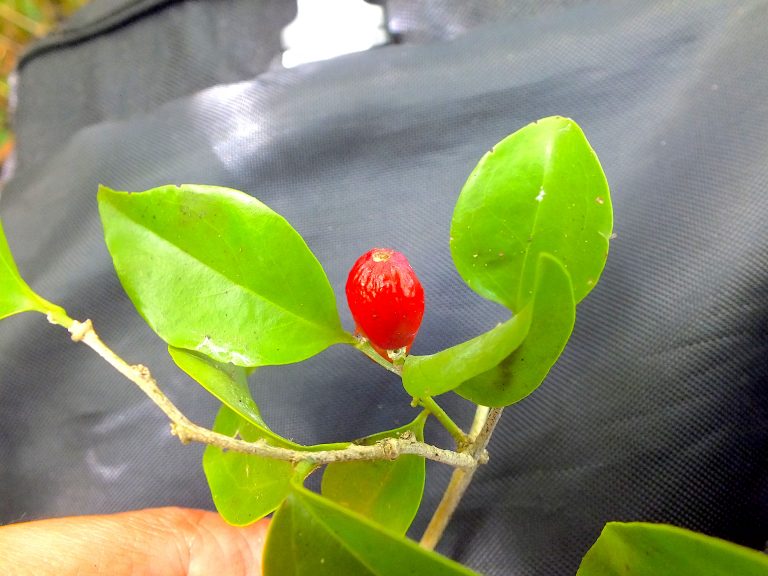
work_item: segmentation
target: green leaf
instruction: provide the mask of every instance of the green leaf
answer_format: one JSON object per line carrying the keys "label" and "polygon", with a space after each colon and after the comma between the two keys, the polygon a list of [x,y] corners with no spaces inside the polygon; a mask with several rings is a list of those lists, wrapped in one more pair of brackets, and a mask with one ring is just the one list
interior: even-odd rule
{"label": "green leaf", "polygon": [[515,311],[521,310],[530,298],[534,284],[538,254],[546,252],[560,260],[570,274],[576,303],[583,299],[597,282],[605,264],[612,227],[612,210],[607,182],[596,156],[578,125],[568,118],[550,117],[531,124],[504,139],[482,158],[465,183],[455,208],[451,228],[451,253],[460,275],[475,292]]}
{"label": "green leaf", "polygon": [[242,418],[255,427],[260,429],[266,438],[270,438],[277,445],[294,445],[270,430],[264,421],[257,406],[250,393],[247,378],[251,369],[229,364],[218,362],[202,353],[169,346],[168,350],[171,357],[180,368],[210,393]]}
{"label": "green leaf", "polygon": [[428,356],[420,356],[410,355],[406,357],[402,372],[403,385],[407,392],[416,398],[439,395],[454,389],[466,381],[495,367],[519,347],[526,337],[530,326],[532,306],[527,306],[511,319],[470,340]]}
{"label": "green leaf", "polygon": [[[332,463],[327,466],[323,475],[321,492],[324,496],[337,503],[366,517],[398,534],[405,534],[417,513],[423,494],[425,479],[425,458],[413,455],[404,455],[393,461],[360,461]],[[403,427],[374,435],[356,443],[364,445],[372,445],[385,438],[397,438],[406,433],[412,433],[418,441],[423,441],[423,427],[428,414],[425,410],[414,421]]]}
{"label": "green leaf", "polygon": [[345,442],[305,446],[298,444],[279,435],[270,429],[263,419],[257,406],[250,393],[247,377],[253,369],[218,362],[201,353],[168,346],[168,350],[173,360],[181,369],[235,413],[259,432],[270,445],[285,448],[310,452],[315,451],[341,449],[346,448],[351,443]]}
{"label": "green leaf", "polygon": [[283,364],[301,361],[336,343],[353,342],[352,336],[342,330],[333,291],[321,266],[304,241],[285,219],[260,202],[244,193],[221,187],[186,185],[160,187],[141,193],[117,192],[100,186],[98,200],[107,245],[124,288],[138,310],[153,330],[170,345],[203,353],[220,362],[246,366]]}
{"label": "green leaf", "polygon": [[[246,525],[256,521],[277,508],[289,493],[294,467],[290,462],[229,451],[225,451],[209,444],[205,449],[203,459],[203,467],[216,508],[226,521],[234,525]],[[237,436],[247,441],[255,441],[265,437],[264,430],[251,424],[226,406],[221,406],[213,427],[214,431],[233,437]]]}
{"label": "green leaf", "polygon": [[568,273],[560,262],[550,255],[543,253],[538,256],[538,262],[531,323],[525,340],[515,351],[493,368],[465,382],[454,390],[460,395],[478,404],[495,407],[507,406],[524,398],[540,385],[566,345],[574,326],[575,318],[575,305],[571,282]]}
{"label": "green leaf", "polygon": [[366,576],[401,576],[409,574],[423,576],[468,576],[476,573],[436,553],[427,551],[408,539],[390,532],[363,517],[346,509],[299,486],[294,486],[290,494],[276,513],[270,525],[264,556],[264,576],[336,576],[343,575]]}
{"label": "green leaf", "polygon": [[658,576],[667,574],[677,576],[765,576],[768,572],[768,556],[760,552],[722,540],[673,526],[660,524],[611,522],[605,526],[599,538],[585,556],[576,576]]}
{"label": "green leaf", "polygon": [[0,319],[19,313],[27,311],[35,311],[45,314],[52,314],[54,318],[61,319],[61,324],[66,326],[66,314],[62,308],[49,302],[36,294],[22,278],[18,270],[12,255],[0,220]]}
{"label": "green leaf", "polygon": [[201,353],[169,346],[168,350],[171,357],[178,366],[204,388],[240,416],[256,427],[268,430],[257,406],[250,393],[247,378],[247,368],[218,362]]}

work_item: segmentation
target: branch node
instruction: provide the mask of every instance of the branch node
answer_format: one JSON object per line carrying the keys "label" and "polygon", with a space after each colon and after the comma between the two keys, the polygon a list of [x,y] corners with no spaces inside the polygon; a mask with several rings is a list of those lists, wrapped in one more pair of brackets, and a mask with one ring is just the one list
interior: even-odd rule
{"label": "branch node", "polygon": [[86,335],[93,330],[93,326],[91,320],[87,318],[84,322],[74,321],[73,322],[69,329],[71,335],[71,339],[75,342],[81,342]]}
{"label": "branch node", "polygon": [[410,443],[416,441],[415,435],[414,435],[412,431],[408,430],[400,434],[400,438],[402,441]]}
{"label": "branch node", "polygon": [[437,545],[447,525],[457,508],[459,503],[468,487],[479,464],[486,462],[488,458],[486,447],[502,412],[501,408],[490,409],[486,412],[481,406],[476,413],[476,417],[472,427],[474,431],[479,430],[475,439],[470,446],[470,455],[474,462],[474,466],[466,469],[455,469],[448,486],[423,535],[419,545],[431,551]]}
{"label": "branch node", "polygon": [[176,422],[172,422],[170,425],[172,435],[177,436],[180,442],[185,445],[189,443],[192,439],[188,433],[185,426]]}
{"label": "branch node", "polygon": [[399,445],[397,440],[393,438],[386,438],[381,441],[381,444],[384,457],[390,460],[394,460],[397,459],[400,453]]}
{"label": "branch node", "polygon": [[151,373],[149,369],[145,366],[141,364],[136,364],[131,366],[133,370],[134,370],[138,373],[139,377],[145,380],[151,380]]}

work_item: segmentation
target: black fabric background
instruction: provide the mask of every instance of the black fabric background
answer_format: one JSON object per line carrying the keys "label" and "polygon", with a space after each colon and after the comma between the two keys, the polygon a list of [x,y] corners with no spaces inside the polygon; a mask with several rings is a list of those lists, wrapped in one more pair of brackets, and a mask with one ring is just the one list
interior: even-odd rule
{"label": "black fabric background", "polygon": [[[103,338],[129,361],[146,363],[174,400],[196,421],[211,425],[217,403],[173,366],[160,340],[145,326],[117,283],[102,237],[95,199],[97,183],[128,191],[181,182],[217,184],[245,190],[290,219],[327,269],[346,327],[353,328],[342,296],[346,272],[357,256],[375,244],[404,250],[423,280],[429,304],[413,353],[429,353],[487,330],[504,314],[463,286],[449,259],[448,232],[453,203],[464,180],[483,152],[502,137],[537,118],[560,113],[578,121],[597,151],[613,191],[616,235],[601,283],[578,308],[575,334],[547,381],[530,398],[508,409],[490,447],[493,460],[479,472],[439,550],[487,575],[574,574],[580,559],[608,520],[647,520],[673,523],[763,549],[766,541],[767,481],[768,213],[768,2],[737,2],[388,2],[390,24],[400,43],[287,71],[279,68],[279,30],[295,16],[292,3],[279,0],[162,2],[109,0],[94,3],[27,55],[18,71],[17,165],[2,191],[0,213],[20,269],[32,287],[79,319],[91,318]],[[212,507],[200,463],[202,447],[178,445],[159,410],[98,358],[37,315],[24,314],[5,320],[0,327],[0,522],[165,505]],[[335,346],[304,364],[260,370],[251,380],[253,393],[273,428],[304,443],[354,437],[404,424],[415,413],[395,379],[352,351]],[[411,535],[421,533],[450,472],[430,464],[427,493]],[[472,416],[468,403],[448,395],[439,400],[463,423]],[[433,441],[447,440],[436,427],[429,428]]]}

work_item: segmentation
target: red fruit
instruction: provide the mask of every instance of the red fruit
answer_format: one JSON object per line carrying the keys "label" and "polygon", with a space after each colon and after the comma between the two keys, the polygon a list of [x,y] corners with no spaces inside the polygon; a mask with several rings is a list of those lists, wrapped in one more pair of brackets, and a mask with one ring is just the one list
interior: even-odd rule
{"label": "red fruit", "polygon": [[347,299],[358,333],[367,338],[374,348],[386,359],[391,361],[385,351],[404,349],[408,352],[418,330],[424,313],[424,291],[416,275],[403,254],[387,248],[374,248],[360,257],[355,263],[350,271],[346,285]]}

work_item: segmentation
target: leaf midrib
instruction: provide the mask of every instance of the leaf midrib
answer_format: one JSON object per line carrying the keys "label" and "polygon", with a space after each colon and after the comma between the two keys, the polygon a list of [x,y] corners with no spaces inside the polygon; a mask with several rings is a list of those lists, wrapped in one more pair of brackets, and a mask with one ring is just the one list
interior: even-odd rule
{"label": "leaf midrib", "polygon": [[253,295],[256,299],[266,303],[277,309],[282,311],[287,315],[291,317],[296,318],[305,324],[318,327],[325,332],[332,333],[337,332],[315,321],[302,316],[291,310],[256,292],[249,287],[235,281],[228,275],[200,260],[152,228],[145,226],[137,220],[130,214],[122,210],[110,201],[109,204],[118,213],[122,215],[135,226],[150,233],[154,236],[175,249],[186,258],[198,263],[245,292]]}
{"label": "leaf midrib", "polygon": [[[547,189],[547,176],[557,144],[556,138],[547,151],[545,146],[546,155],[542,155],[544,158],[539,186],[540,191],[544,191],[544,196],[540,201],[536,200],[537,205],[530,231],[531,241],[525,244],[524,254],[515,299],[515,305],[519,308],[523,307],[521,290],[522,291],[526,277],[526,271],[528,266],[528,262],[534,245],[534,237],[536,233],[539,217],[542,210],[542,205],[549,193]],[[513,311],[517,314],[518,310]]]}
{"label": "leaf midrib", "polygon": [[375,576],[383,576],[382,573],[374,569],[369,562],[360,557],[358,553],[344,540],[318,515],[309,499],[301,495],[297,495],[297,498],[301,499],[305,499],[311,503],[308,505],[304,504],[304,508],[311,517],[315,520],[317,524],[321,526],[332,539],[340,543],[343,549],[361,565],[368,569],[371,574]]}

